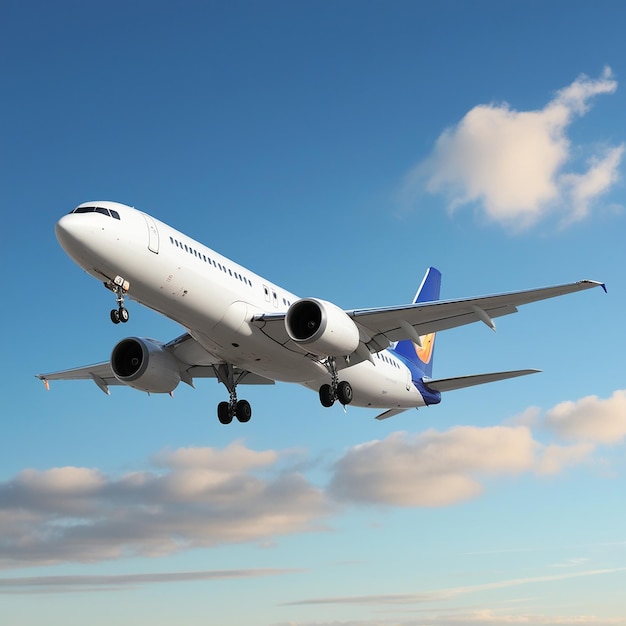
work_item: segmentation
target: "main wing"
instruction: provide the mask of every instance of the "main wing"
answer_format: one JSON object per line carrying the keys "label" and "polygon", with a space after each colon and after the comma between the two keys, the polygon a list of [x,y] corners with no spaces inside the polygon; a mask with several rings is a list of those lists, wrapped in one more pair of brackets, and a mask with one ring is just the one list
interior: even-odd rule
{"label": "main wing", "polygon": [[408,338],[405,324],[411,325],[420,336],[480,321],[495,330],[494,319],[517,312],[519,306],[597,287],[606,289],[603,283],[589,280],[583,280],[578,282],[542,288],[478,297],[420,303],[397,307],[356,310],[348,313],[365,333],[364,342],[369,347],[387,348],[390,343]]}
{"label": "main wing", "polygon": [[[356,324],[360,333],[360,343],[356,358],[350,358],[353,365],[365,352],[362,348],[363,344],[371,354],[387,348],[394,342],[445,330],[480,321],[495,330],[494,318],[517,312],[519,306],[601,286],[606,291],[605,284],[590,280],[582,280],[577,282],[529,290],[451,300],[441,300],[380,308],[349,310],[345,312]],[[291,342],[285,328],[285,313],[258,315],[254,321],[262,328],[263,332],[276,341],[286,346]]]}
{"label": "main wing", "polygon": [[[168,343],[164,346],[176,359],[180,366],[182,381],[192,385],[195,378],[220,378],[219,373],[220,366],[226,365],[223,361],[214,358],[192,337],[186,333]],[[109,394],[109,386],[125,384],[116,378],[111,367],[110,360],[96,364],[49,373],[35,375],[48,386],[48,382],[54,380],[92,380],[104,393]],[[233,375],[239,384],[274,384],[275,381],[233,366]]]}

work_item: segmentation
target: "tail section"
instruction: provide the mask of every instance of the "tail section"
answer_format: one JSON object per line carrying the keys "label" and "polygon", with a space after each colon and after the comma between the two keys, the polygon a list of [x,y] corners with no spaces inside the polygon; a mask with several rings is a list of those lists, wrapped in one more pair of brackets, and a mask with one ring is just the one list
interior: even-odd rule
{"label": "tail section", "polygon": [[[428,335],[420,336],[421,346],[410,339],[399,341],[395,347],[394,351],[406,359],[420,370],[424,376],[430,378],[432,374],[435,332]],[[415,296],[413,303],[424,302],[428,302],[438,300],[440,296],[441,276],[441,272],[433,267],[429,267]]]}

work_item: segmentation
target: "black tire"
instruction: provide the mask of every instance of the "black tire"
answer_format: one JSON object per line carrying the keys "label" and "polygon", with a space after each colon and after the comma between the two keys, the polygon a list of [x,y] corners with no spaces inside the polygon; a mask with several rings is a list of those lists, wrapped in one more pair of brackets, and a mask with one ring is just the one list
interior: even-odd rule
{"label": "black tire", "polygon": [[118,324],[120,323],[120,319],[119,312],[117,309],[113,309],[110,313],[111,320],[114,324]]}
{"label": "black tire", "polygon": [[120,307],[118,311],[119,319],[120,322],[124,323],[128,322],[129,318],[129,314],[128,310],[123,307]]}
{"label": "black tire", "polygon": [[329,407],[333,406],[335,399],[332,390],[331,385],[325,384],[320,387],[319,392],[319,396],[321,404],[325,407]]}
{"label": "black tire", "polygon": [[251,418],[252,414],[251,406],[249,402],[245,400],[239,400],[236,405],[235,414],[239,422],[244,423],[248,422]]}
{"label": "black tire", "polygon": [[220,423],[226,425],[232,423],[233,416],[230,410],[230,404],[227,402],[220,402],[217,408],[217,412]]}
{"label": "black tire", "polygon": [[350,383],[346,381],[343,381],[338,384],[337,393],[337,397],[341,404],[345,406],[351,403],[353,399],[353,391]]}

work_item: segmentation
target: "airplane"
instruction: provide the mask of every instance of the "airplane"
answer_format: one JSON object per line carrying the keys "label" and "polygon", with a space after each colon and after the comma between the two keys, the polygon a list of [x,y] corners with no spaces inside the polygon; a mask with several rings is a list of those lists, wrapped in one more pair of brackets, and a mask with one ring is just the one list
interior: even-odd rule
{"label": "airplane", "polygon": [[181,381],[193,387],[196,378],[215,378],[226,387],[230,399],[217,404],[218,420],[223,424],[249,421],[253,412],[248,401],[237,398],[238,385],[295,382],[317,391],[324,408],[336,403],[384,410],[375,417],[382,420],[412,409],[439,403],[444,392],[535,373],[534,368],[439,379],[432,378],[434,339],[437,332],[480,321],[495,331],[495,318],[514,313],[520,305],[580,291],[606,285],[590,280],[529,290],[462,299],[440,300],[441,272],[429,267],[411,304],[345,311],[329,301],[311,297],[301,298],[138,209],[111,200],[82,203],[55,223],[55,232],[62,249],[83,269],[115,294],[116,305],[109,315],[114,324],[128,323],[127,297],[179,323],[186,332],[166,343],[140,336],[130,336],[116,343],[109,360],[93,365],[37,375],[47,387],[52,380],[89,379],[108,395],[111,385],[126,385],[146,393],[172,393]]}

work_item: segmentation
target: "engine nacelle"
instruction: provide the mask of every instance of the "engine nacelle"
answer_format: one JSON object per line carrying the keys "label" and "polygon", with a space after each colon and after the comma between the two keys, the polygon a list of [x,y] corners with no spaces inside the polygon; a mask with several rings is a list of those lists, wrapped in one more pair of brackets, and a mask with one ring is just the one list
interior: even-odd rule
{"label": "engine nacelle", "polygon": [[330,356],[335,357],[351,355],[359,346],[359,330],[351,318],[341,309],[332,303],[316,299],[301,299],[292,304],[287,311],[285,322],[287,333],[292,340],[308,351],[318,356],[325,357]]}
{"label": "engine nacelle", "polygon": [[153,340],[145,338],[130,337],[122,340],[114,348],[111,355],[110,364],[115,377],[122,383],[136,389],[151,393],[170,393],[175,389],[181,380],[180,367],[174,356],[159,343]]}

